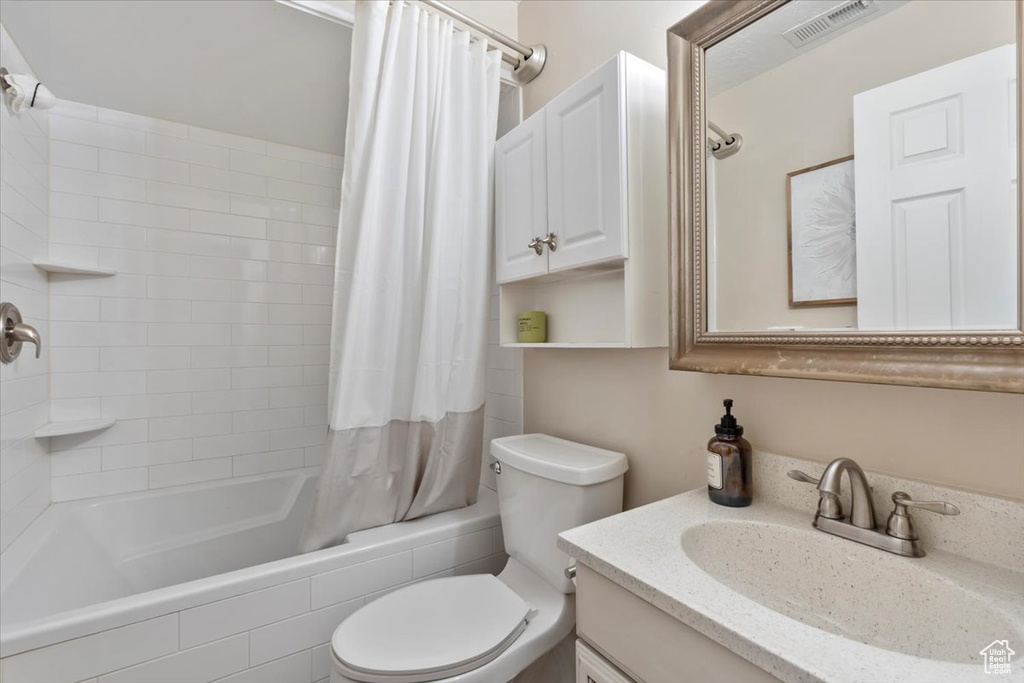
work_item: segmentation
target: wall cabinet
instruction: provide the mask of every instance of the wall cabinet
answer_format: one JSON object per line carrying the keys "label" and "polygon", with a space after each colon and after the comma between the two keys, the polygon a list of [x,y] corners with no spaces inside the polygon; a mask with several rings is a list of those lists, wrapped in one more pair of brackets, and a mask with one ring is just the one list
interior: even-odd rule
{"label": "wall cabinet", "polygon": [[552,100],[545,107],[497,141],[495,152],[495,272],[501,288],[501,344],[517,347],[516,315],[523,310],[544,310],[548,315],[548,343],[535,346],[600,347],[667,346],[668,258],[665,72],[623,51]]}

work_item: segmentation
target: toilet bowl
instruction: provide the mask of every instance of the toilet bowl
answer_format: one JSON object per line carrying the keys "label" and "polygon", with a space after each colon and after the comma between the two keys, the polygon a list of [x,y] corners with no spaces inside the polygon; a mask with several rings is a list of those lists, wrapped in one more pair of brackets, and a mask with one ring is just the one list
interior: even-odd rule
{"label": "toilet bowl", "polygon": [[359,609],[340,624],[332,637],[332,683],[424,683],[431,680],[458,683],[497,683],[509,681],[571,633],[575,622],[574,584],[565,574],[572,560],[556,548],[557,533],[621,511],[623,475],[628,468],[625,455],[539,434],[498,438],[491,442],[491,453],[497,462],[497,484],[504,541],[510,560],[498,576],[483,574],[429,579],[394,591]]}

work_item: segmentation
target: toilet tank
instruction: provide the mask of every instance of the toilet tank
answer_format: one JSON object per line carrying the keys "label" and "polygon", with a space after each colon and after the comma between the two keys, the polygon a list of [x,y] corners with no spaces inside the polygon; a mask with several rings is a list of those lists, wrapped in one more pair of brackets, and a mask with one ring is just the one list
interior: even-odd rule
{"label": "toilet tank", "polygon": [[496,478],[504,542],[508,554],[540,575],[564,594],[574,592],[574,583],[563,573],[572,563],[571,558],[556,547],[557,536],[561,532],[622,511],[623,477],[628,467],[625,455],[541,434],[529,434],[495,439],[491,441],[491,454],[500,464],[500,472]]}

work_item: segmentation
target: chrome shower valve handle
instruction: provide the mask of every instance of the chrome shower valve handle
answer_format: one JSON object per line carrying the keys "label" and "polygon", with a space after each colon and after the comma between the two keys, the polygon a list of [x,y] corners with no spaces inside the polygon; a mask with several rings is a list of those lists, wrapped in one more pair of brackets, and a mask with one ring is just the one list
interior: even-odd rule
{"label": "chrome shower valve handle", "polygon": [[0,340],[0,360],[4,364],[11,363],[19,357],[23,343],[31,343],[35,345],[35,357],[39,359],[41,351],[41,339],[39,333],[30,325],[23,323],[21,313],[13,303],[3,302],[0,306],[0,324],[2,324],[2,340]]}

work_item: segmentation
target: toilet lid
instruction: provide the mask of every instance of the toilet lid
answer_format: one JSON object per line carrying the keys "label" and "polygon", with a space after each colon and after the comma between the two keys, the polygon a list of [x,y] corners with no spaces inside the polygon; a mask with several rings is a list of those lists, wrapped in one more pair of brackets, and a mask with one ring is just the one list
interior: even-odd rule
{"label": "toilet lid", "polygon": [[432,680],[476,668],[496,657],[515,640],[535,613],[513,590],[492,575],[483,574],[429,580],[400,589],[378,599],[354,613],[342,622],[333,635],[332,648],[337,661],[353,671],[369,675],[365,680],[395,677],[405,680]]}

